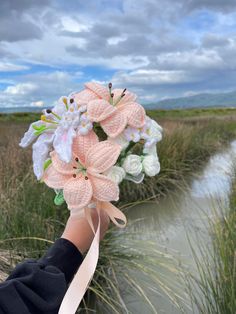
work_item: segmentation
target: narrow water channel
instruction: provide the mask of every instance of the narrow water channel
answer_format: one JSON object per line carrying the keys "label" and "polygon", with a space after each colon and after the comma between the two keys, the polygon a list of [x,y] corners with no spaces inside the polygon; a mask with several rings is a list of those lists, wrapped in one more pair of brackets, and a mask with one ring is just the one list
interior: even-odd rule
{"label": "narrow water channel", "polygon": [[[191,249],[186,234],[200,234],[204,239],[205,243],[210,242],[210,235],[207,226],[208,217],[214,216],[214,211],[222,210],[222,208],[227,208],[232,184],[234,177],[234,165],[236,162],[236,141],[233,141],[229,147],[223,151],[211,157],[208,163],[203,171],[193,179],[188,189],[182,192],[178,192],[178,195],[172,195],[162,200],[158,203],[144,203],[129,209],[128,214],[129,223],[139,218],[144,219],[132,225],[141,234],[144,239],[152,239],[157,243],[157,247],[163,246],[174,255],[182,263],[194,268],[194,262],[191,253]],[[158,313],[174,314],[181,313],[179,309],[175,308],[168,299],[160,296],[152,300]],[[149,310],[144,306],[144,302],[139,300],[132,300],[132,297],[126,296],[132,305],[132,313],[143,314],[153,313],[153,311]],[[198,251],[198,246],[197,241],[193,241],[194,250]],[[192,313],[192,310],[188,310],[187,313]]]}

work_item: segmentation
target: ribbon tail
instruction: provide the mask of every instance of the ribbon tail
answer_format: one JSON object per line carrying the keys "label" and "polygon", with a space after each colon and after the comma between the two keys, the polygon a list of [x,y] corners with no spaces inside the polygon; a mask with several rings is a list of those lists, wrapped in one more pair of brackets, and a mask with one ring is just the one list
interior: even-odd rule
{"label": "ribbon tail", "polygon": [[[127,219],[123,212],[117,208],[117,207],[112,204],[108,202],[103,202],[101,205],[102,210],[104,210],[110,218],[114,224],[120,228],[124,228],[125,227],[127,223]],[[119,223],[118,220],[122,221],[124,223]]]}
{"label": "ribbon tail", "polygon": [[93,276],[96,269],[97,264],[99,255],[99,251],[100,229],[101,224],[100,213],[100,209],[98,206],[97,210],[98,214],[98,224],[96,232],[93,241],[87,254],[83,262],[79,268],[72,281],[64,297],[59,310],[58,314],[74,314],[83,298],[86,291],[91,281]]}
{"label": "ribbon tail", "polygon": [[95,231],[93,222],[91,214],[91,209],[87,207],[84,209],[84,213],[87,220],[94,234],[95,234]]}

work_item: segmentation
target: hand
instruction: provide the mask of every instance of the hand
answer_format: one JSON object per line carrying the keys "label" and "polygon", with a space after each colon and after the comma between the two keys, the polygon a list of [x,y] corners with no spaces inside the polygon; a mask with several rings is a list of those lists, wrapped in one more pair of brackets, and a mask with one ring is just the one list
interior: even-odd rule
{"label": "hand", "polygon": [[[86,218],[84,217],[78,217],[70,216],[68,220],[64,231],[62,235],[62,238],[64,238],[72,242],[78,249],[82,254],[88,250],[91,244],[94,237],[94,234]],[[108,216],[105,212],[101,210],[100,216],[101,218],[101,225],[100,240],[103,238],[107,230],[109,225],[109,221],[110,221]],[[91,209],[91,214],[95,229],[96,230],[98,222],[98,217],[97,213],[95,209]]]}

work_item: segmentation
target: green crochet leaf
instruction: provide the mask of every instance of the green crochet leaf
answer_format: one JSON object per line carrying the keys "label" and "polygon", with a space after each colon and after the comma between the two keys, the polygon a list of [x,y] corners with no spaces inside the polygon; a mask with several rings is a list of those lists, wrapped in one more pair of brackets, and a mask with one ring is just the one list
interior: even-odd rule
{"label": "green crochet leaf", "polygon": [[63,191],[61,191],[57,193],[54,199],[54,201],[55,205],[59,206],[63,204],[65,202],[63,194]]}
{"label": "green crochet leaf", "polygon": [[35,135],[37,136],[40,135],[46,130],[48,129],[46,128],[41,129],[43,130],[35,131],[34,134]]}
{"label": "green crochet leaf", "polygon": [[34,132],[36,136],[36,133],[41,133],[47,128],[45,124],[43,124],[39,126],[35,125],[32,125],[32,126],[35,131],[36,132]]}
{"label": "green crochet leaf", "polygon": [[41,128],[45,128],[47,126],[43,124],[42,124],[38,126],[36,125],[32,125],[33,129],[37,131],[43,129]]}
{"label": "green crochet leaf", "polygon": [[44,163],[44,166],[43,167],[44,171],[47,169],[52,162],[52,160],[51,159],[47,159]]}

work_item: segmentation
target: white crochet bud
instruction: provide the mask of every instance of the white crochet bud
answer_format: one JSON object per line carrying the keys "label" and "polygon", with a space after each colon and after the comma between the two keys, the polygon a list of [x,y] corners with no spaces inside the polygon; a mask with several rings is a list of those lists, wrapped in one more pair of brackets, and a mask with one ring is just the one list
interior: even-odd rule
{"label": "white crochet bud", "polygon": [[124,134],[121,134],[116,137],[114,138],[109,137],[108,140],[114,143],[116,143],[121,146],[122,149],[124,149],[128,147],[129,143],[129,141],[122,135]]}
{"label": "white crochet bud", "polygon": [[144,157],[142,165],[143,165],[144,172],[149,176],[151,177],[157,175],[160,171],[160,164],[158,158],[153,155],[148,155]]}
{"label": "white crochet bud", "polygon": [[137,155],[132,154],[128,156],[127,156],[124,161],[122,166],[126,172],[134,176],[138,176],[141,172],[142,170],[142,166],[141,157]]}
{"label": "white crochet bud", "polygon": [[116,183],[119,184],[122,182],[125,177],[126,174],[124,169],[122,167],[116,166],[114,166],[112,167],[104,173],[107,177]]}
{"label": "white crochet bud", "polygon": [[150,123],[149,131],[149,135],[150,137],[155,139],[157,142],[161,141],[162,137],[162,128],[155,120],[151,120]]}
{"label": "white crochet bud", "polygon": [[150,137],[155,139],[155,140],[159,142],[160,140],[161,142],[162,136],[162,130],[163,130],[161,126],[154,120],[151,119],[150,123],[149,134]]}
{"label": "white crochet bud", "polygon": [[148,155],[152,155],[157,158],[158,158],[157,154],[157,150],[156,143],[155,144],[150,146],[146,146],[144,145],[143,153]]}
{"label": "white crochet bud", "polygon": [[135,142],[135,143],[139,142],[140,138],[140,130],[136,128],[131,127],[127,127],[124,132],[124,136],[126,140],[130,142],[131,141]]}

